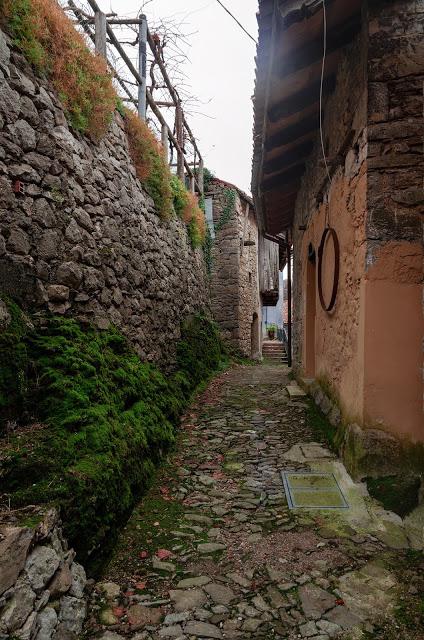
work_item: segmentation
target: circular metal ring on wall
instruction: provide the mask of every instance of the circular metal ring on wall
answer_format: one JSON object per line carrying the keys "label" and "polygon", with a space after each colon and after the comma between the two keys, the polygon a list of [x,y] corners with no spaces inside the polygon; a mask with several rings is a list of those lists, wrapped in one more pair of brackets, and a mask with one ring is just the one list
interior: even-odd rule
{"label": "circular metal ring on wall", "polygon": [[[336,300],[339,282],[340,252],[338,237],[334,229],[330,227],[324,229],[318,250],[318,290],[320,302],[322,307],[326,312],[330,312],[334,307]],[[323,261],[324,247],[327,240],[327,237],[332,239],[334,250],[334,272],[332,289],[330,301],[327,305],[324,299],[322,287],[322,277]]]}

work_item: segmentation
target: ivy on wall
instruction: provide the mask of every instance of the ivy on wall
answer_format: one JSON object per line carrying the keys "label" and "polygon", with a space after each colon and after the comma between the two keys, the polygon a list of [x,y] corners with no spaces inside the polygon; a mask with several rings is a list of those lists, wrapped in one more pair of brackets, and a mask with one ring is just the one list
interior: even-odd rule
{"label": "ivy on wall", "polygon": [[224,192],[225,202],[224,208],[218,221],[214,226],[216,232],[220,231],[231,218],[235,210],[236,196],[237,194],[235,189],[230,188],[226,188]]}

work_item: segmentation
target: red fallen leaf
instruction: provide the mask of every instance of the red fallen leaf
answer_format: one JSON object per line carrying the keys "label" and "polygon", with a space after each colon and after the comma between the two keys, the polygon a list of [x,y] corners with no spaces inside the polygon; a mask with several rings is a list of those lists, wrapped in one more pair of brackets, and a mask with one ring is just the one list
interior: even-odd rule
{"label": "red fallen leaf", "polygon": [[148,552],[146,551],[142,551],[141,553],[140,551],[139,557],[142,559],[144,559],[148,557]]}
{"label": "red fallen leaf", "polygon": [[225,477],[224,473],[219,471],[215,471],[212,475],[213,478],[216,479],[221,479]]}
{"label": "red fallen leaf", "polygon": [[134,585],[136,589],[140,590],[144,590],[146,587],[146,583],[144,582],[138,582]]}
{"label": "red fallen leaf", "polygon": [[134,590],[128,590],[123,594],[127,597],[130,597],[134,595],[135,594]]}
{"label": "red fallen leaf", "polygon": [[158,549],[156,553],[156,556],[161,560],[166,559],[172,556],[173,555],[171,551],[164,549]]}
{"label": "red fallen leaf", "polygon": [[114,607],[112,610],[114,615],[118,618],[123,617],[125,613],[125,609],[121,607]]}
{"label": "red fallen leaf", "polygon": [[339,598],[337,600],[336,598],[335,604],[338,605],[344,605],[345,603],[343,599]]}

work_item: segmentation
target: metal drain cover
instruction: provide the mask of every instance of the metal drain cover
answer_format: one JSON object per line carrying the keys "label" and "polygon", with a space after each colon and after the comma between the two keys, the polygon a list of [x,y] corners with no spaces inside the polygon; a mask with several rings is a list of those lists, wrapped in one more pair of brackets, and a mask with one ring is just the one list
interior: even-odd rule
{"label": "metal drain cover", "polygon": [[332,473],[297,472],[283,471],[281,473],[287,499],[288,505],[290,509],[304,508],[329,509],[349,508],[335,477]]}

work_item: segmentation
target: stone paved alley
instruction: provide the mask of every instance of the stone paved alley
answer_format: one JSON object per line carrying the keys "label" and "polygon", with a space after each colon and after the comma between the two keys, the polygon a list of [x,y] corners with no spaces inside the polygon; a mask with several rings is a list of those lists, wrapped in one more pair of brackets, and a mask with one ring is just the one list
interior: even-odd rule
{"label": "stone paved alley", "polygon": [[[423,580],[418,554],[410,549],[403,523],[396,515],[385,512],[366,495],[362,485],[354,485],[342,466],[320,442],[308,411],[308,399],[290,400],[285,388],[289,381],[286,367],[268,365],[236,366],[213,381],[184,420],[177,447],[151,489],[134,512],[100,581],[92,589],[86,633],[110,640],[129,637],[141,640],[164,638],[312,638],[322,640],[333,638],[423,638],[419,601]],[[352,508],[347,510],[325,511],[288,510],[280,469],[315,469],[332,468]]]}

